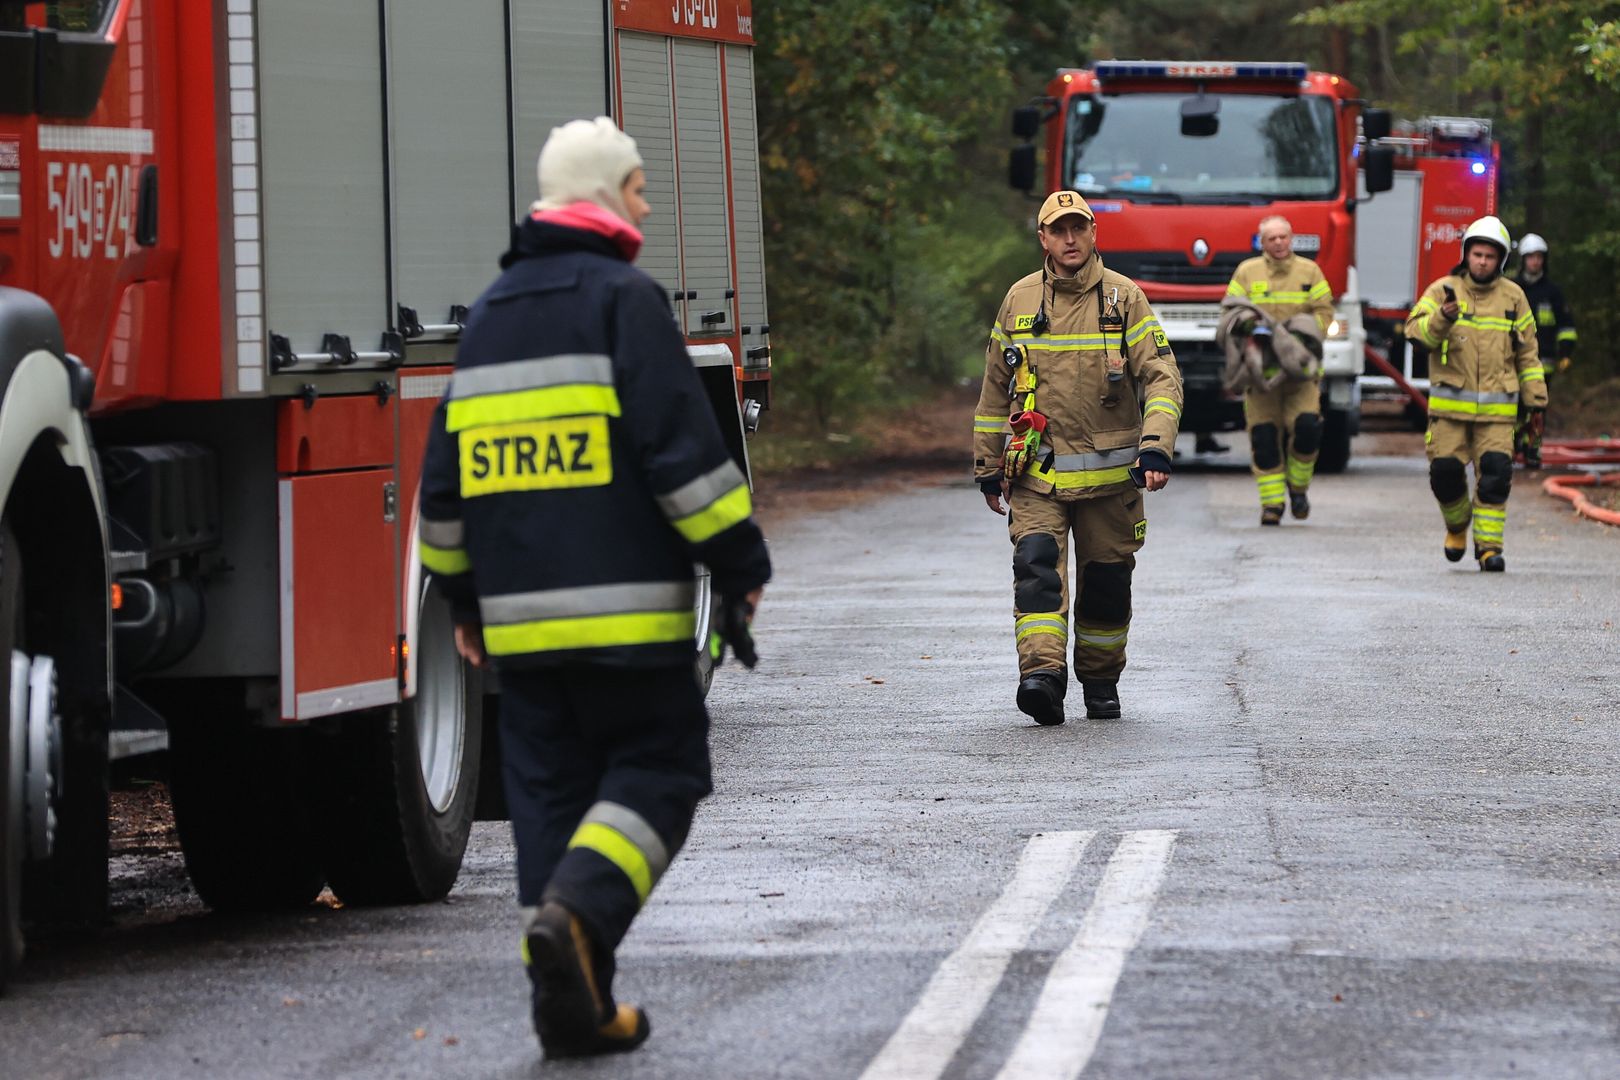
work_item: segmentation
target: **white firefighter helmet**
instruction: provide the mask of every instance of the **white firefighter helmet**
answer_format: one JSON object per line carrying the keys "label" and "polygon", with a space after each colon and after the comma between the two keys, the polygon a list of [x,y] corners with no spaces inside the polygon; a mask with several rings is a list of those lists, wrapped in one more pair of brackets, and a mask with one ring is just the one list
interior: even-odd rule
{"label": "white firefighter helmet", "polygon": [[1518,246],[1518,250],[1521,257],[1539,253],[1547,253],[1549,249],[1547,243],[1540,235],[1533,233],[1528,233],[1521,240]]}
{"label": "white firefighter helmet", "polygon": [[1487,215],[1476,220],[1467,227],[1462,239],[1462,251],[1465,258],[1470,244],[1477,240],[1487,241],[1498,247],[1501,259],[1505,261],[1511,249],[1511,242],[1509,232],[1500,220],[1494,215]]}

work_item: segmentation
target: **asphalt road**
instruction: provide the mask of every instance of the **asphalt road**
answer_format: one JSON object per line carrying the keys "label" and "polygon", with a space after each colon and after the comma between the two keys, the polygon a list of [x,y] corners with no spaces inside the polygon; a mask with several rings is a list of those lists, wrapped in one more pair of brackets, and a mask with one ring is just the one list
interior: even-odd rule
{"label": "asphalt road", "polygon": [[1007,536],[971,486],[919,487],[839,510],[785,519],[773,532],[778,575],[759,619],[760,671],[722,670],[712,699],[717,792],[621,952],[619,993],[650,1008],[653,1040],[629,1058],[542,1066],[528,1025],[504,826],[480,825],[460,883],[448,903],[408,909],[311,911],[272,919],[214,919],[185,897],[176,856],[119,859],[120,926],[90,945],[47,949],[0,1004],[0,1075],[7,1077],[907,1077],[1468,1077],[1620,1077],[1620,531],[1578,521],[1524,482],[1510,503],[1506,575],[1446,564],[1421,459],[1359,458],[1348,474],[1319,480],[1312,520],[1261,531],[1247,472],[1182,470],[1149,504],[1150,531],[1138,570],[1123,720],[1036,728],[1015,711]]}

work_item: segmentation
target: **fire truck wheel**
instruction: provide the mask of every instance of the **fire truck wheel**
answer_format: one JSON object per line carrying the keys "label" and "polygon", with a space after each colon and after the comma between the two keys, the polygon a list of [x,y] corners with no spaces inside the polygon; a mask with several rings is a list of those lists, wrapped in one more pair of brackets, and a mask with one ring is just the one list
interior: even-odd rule
{"label": "fire truck wheel", "polygon": [[696,619],[696,675],[702,694],[706,698],[712,685],[715,665],[710,648],[710,636],[712,631],[714,611],[714,599],[712,595],[711,576],[707,568],[700,566],[697,571],[695,607]]}
{"label": "fire truck wheel", "polygon": [[1351,436],[1348,416],[1343,410],[1324,410],[1322,441],[1316,468],[1318,473],[1337,474],[1345,471],[1351,458]]}
{"label": "fire truck wheel", "polygon": [[192,706],[189,712],[169,712],[171,793],[179,837],[191,881],[204,902],[218,911],[276,910],[306,906],[320,894],[324,884],[319,858],[311,767],[311,733],[306,729],[277,730],[252,725],[245,709],[224,694],[214,709]]}
{"label": "fire truck wheel", "polygon": [[[0,704],[6,707],[7,725],[4,738],[0,738],[0,991],[5,987],[22,957],[21,908],[22,849],[24,841],[23,813],[22,753],[25,724],[11,707],[11,663],[0,663]],[[8,658],[17,642],[21,611],[18,548],[9,528],[0,525],[0,657]]]}
{"label": "fire truck wheel", "polygon": [[461,661],[455,647],[449,605],[429,581],[421,605],[415,663],[417,670],[416,696],[394,707],[348,716],[337,731],[323,739],[324,866],[333,891],[348,905],[371,905],[422,902],[443,898],[455,883],[474,818],[484,729],[482,678]]}

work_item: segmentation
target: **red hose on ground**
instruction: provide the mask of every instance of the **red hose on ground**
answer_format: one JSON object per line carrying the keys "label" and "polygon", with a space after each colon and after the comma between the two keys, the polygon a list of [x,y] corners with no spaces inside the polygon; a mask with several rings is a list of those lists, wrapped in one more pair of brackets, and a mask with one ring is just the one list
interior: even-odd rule
{"label": "red hose on ground", "polygon": [[[1576,489],[1582,487],[1620,487],[1620,472],[1602,473],[1566,474],[1548,477],[1543,482],[1543,490],[1548,494],[1571,502],[1578,513],[1593,520],[1620,527],[1620,512],[1595,505]],[[1555,440],[1544,443],[1542,450],[1543,464],[1570,466],[1595,465],[1620,465],[1620,441],[1602,440]]]}
{"label": "red hose on ground", "polygon": [[1364,346],[1364,353],[1367,360],[1388,377],[1426,414],[1429,400],[1423,393],[1406,380],[1402,373],[1381,354],[1369,346]]}

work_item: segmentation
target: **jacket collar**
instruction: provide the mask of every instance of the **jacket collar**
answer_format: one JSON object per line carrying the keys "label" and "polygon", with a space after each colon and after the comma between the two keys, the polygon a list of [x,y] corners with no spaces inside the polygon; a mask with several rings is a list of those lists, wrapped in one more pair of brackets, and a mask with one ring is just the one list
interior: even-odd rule
{"label": "jacket collar", "polygon": [[1267,270],[1273,272],[1285,270],[1291,266],[1296,256],[1292,252],[1282,259],[1275,259],[1267,253],[1262,252]]}
{"label": "jacket collar", "polygon": [[639,252],[643,238],[639,230],[610,212],[592,203],[580,201],[561,208],[533,212],[515,227],[511,249],[501,258],[501,267],[505,268],[522,259],[571,251],[592,251],[632,263]]}
{"label": "jacket collar", "polygon": [[1102,277],[1103,265],[1099,252],[1094,251],[1092,256],[1080,268],[1075,277],[1067,278],[1058,275],[1049,256],[1045,260],[1046,275],[1054,294],[1071,293],[1083,293],[1097,286]]}

